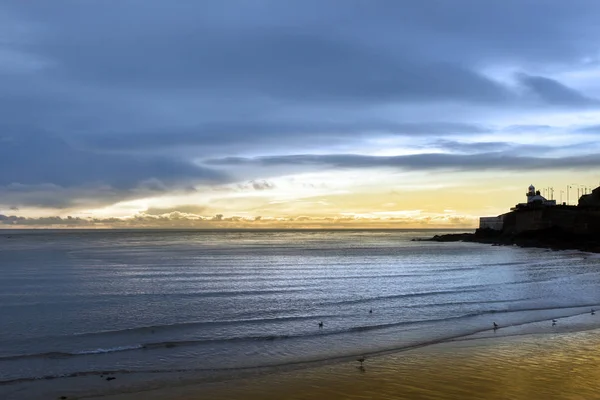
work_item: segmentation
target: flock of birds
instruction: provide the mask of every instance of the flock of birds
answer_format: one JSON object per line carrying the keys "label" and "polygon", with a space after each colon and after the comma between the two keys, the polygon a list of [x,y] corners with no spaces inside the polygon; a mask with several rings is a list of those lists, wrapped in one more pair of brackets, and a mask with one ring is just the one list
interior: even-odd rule
{"label": "flock of birds", "polygon": [[[365,356],[362,356],[356,359],[360,364],[359,369],[363,370],[364,371],[363,363],[365,362],[366,358]],[[493,322],[493,330],[495,331],[501,327],[495,322]],[[552,326],[556,325],[558,321],[556,319],[552,319]],[[324,324],[321,320],[318,324],[319,328],[323,328]],[[591,308],[591,315],[595,315],[595,310]],[[373,309],[369,309],[369,314],[373,313]]]}

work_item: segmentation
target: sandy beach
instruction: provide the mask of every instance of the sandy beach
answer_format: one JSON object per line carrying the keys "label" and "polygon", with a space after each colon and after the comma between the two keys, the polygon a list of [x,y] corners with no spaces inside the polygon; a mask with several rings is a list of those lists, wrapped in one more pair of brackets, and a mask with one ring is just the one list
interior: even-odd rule
{"label": "sandy beach", "polygon": [[172,388],[135,394],[105,397],[105,400],[166,399],[336,399],[600,399],[600,330],[569,331],[577,327],[581,328],[587,315],[559,321],[563,327],[544,333],[524,333],[538,329],[545,330],[543,326],[512,328],[511,336],[480,338],[469,338],[388,355],[367,357],[362,370],[357,362],[343,362],[338,364],[211,384]]}
{"label": "sandy beach", "polygon": [[451,341],[399,352],[367,356],[362,369],[357,361],[349,360],[328,363],[316,366],[298,366],[286,369],[239,371],[217,375],[193,373],[145,374],[114,374],[115,380],[108,382],[98,376],[85,376],[34,382],[2,388],[5,399],[44,398],[121,400],[156,399],[191,400],[202,399],[505,399],[600,399],[600,331],[597,316],[584,314],[559,320],[554,327],[550,321],[506,327]]}

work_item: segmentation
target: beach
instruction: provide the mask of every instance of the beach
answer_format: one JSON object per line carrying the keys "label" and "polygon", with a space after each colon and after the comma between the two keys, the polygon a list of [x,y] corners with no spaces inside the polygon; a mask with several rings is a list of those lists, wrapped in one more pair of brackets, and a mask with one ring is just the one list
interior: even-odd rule
{"label": "beach", "polygon": [[[600,399],[600,351],[600,331],[573,333],[519,336],[500,339],[485,339],[432,346],[426,349],[413,350],[391,355],[366,359],[363,372],[353,362],[310,370],[206,387],[189,388],[177,395],[175,391],[163,398],[183,399],[394,399]],[[126,396],[113,399],[127,399],[140,398]]]}
{"label": "beach", "polygon": [[[157,376],[136,376],[115,374],[116,379],[109,383],[97,376],[73,378],[61,385],[51,382],[39,382],[38,389],[45,393],[38,398],[98,399],[107,400],[170,399],[174,400],[293,399],[512,399],[600,399],[600,331],[598,321],[591,314],[560,319],[554,327],[550,321],[511,327],[505,327],[460,339],[398,352],[367,356],[362,369],[356,360],[347,360],[316,366],[299,366],[289,369],[238,372],[213,378],[213,382],[206,381],[206,376],[182,373],[174,373]],[[13,387],[14,392],[7,398],[19,398],[19,388]]]}
{"label": "beach", "polygon": [[[594,398],[597,382],[600,315],[592,315],[591,310],[600,308],[598,255],[573,251],[557,251],[476,244],[411,241],[414,237],[431,237],[431,231],[345,232],[117,232],[25,233],[0,242],[3,258],[0,288],[0,396],[3,400],[72,399],[172,399],[467,398]],[[362,370],[356,358],[366,357]]]}

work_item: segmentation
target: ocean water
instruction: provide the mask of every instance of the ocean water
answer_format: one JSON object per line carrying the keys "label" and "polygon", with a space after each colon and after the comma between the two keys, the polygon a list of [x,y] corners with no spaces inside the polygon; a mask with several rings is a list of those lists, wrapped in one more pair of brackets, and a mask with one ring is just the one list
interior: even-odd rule
{"label": "ocean water", "polygon": [[80,376],[89,374],[185,371],[230,371],[328,361],[359,355],[393,351],[490,331],[493,321],[504,327],[587,313],[593,308],[600,308],[600,259],[595,255],[578,252],[491,246],[471,243],[441,243],[410,240],[440,233],[432,231],[282,231],[251,232],[163,231],[99,231],[87,232],[5,231],[0,234],[0,389],[11,385],[48,378]]}

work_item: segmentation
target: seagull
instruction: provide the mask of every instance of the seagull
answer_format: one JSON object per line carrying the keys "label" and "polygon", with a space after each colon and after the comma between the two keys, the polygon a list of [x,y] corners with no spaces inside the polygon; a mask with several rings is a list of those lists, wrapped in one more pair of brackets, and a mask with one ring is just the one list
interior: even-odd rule
{"label": "seagull", "polygon": [[319,322],[318,326],[320,327],[318,328],[323,328],[323,322],[321,322],[323,321]]}
{"label": "seagull", "polygon": [[494,322],[493,323],[493,329],[495,330],[499,328],[498,324]]}
{"label": "seagull", "polygon": [[556,319],[552,319],[552,325],[555,326],[557,322],[557,320]]}
{"label": "seagull", "polygon": [[357,360],[360,364],[361,369],[363,366],[364,360],[365,362],[365,358],[366,357],[362,356],[358,358],[357,359]]}

